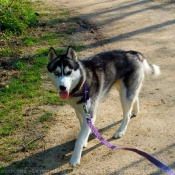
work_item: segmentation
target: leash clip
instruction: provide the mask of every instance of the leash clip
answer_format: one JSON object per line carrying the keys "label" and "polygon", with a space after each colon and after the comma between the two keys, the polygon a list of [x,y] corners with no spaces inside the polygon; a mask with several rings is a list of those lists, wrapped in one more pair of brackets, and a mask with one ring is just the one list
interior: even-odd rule
{"label": "leash clip", "polygon": [[86,119],[91,119],[91,118],[90,114],[85,114]]}
{"label": "leash clip", "polygon": [[91,119],[91,117],[89,113],[88,112],[88,108],[86,103],[84,106],[83,104],[83,108],[85,112],[85,115],[86,119]]}
{"label": "leash clip", "polygon": [[88,114],[88,108],[86,103],[85,105],[84,103],[83,108],[85,112],[85,114]]}

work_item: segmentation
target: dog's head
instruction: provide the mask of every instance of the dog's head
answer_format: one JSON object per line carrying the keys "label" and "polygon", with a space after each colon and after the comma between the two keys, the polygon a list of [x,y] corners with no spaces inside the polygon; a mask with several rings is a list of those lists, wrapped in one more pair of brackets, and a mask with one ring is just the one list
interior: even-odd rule
{"label": "dog's head", "polygon": [[55,48],[50,48],[48,56],[48,63],[47,67],[48,71],[48,75],[52,82],[54,86],[58,89],[60,93],[60,97],[63,99],[67,99],[69,96],[69,94],[75,87],[78,83],[80,79],[80,73],[79,66],[76,54],[76,52],[69,46],[66,54],[62,54],[58,55],[54,49]]}

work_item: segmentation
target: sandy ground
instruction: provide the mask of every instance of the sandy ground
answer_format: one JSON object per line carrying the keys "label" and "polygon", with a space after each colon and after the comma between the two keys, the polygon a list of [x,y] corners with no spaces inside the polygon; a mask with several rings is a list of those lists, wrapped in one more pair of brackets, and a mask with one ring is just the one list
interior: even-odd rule
{"label": "sandy ground", "polygon": [[[103,136],[115,145],[135,147],[145,151],[154,155],[161,160],[175,169],[175,114],[174,110],[175,100],[175,80],[174,76],[175,70],[175,3],[168,1],[140,1],[126,0],[118,1],[98,0],[94,1],[90,0],[86,1],[79,0],[69,1],[61,1],[57,0],[53,1],[45,0],[55,6],[62,6],[71,11],[71,16],[81,18],[87,20],[96,27],[96,31],[90,30],[84,34],[84,39],[81,33],[75,33],[74,38],[86,45],[87,50],[79,54],[81,58],[85,56],[100,52],[104,50],[113,49],[123,49],[128,50],[132,49],[142,52],[147,58],[150,63],[155,63],[161,67],[162,73],[158,79],[147,78],[144,83],[140,96],[140,102],[141,110],[139,115],[131,120],[125,136],[117,140],[111,138],[113,134],[120,124],[122,117],[122,112],[117,91],[113,89],[110,94],[108,99],[101,103],[99,108],[96,126],[101,132]],[[71,156],[75,140],[77,137],[79,130],[78,122],[73,111],[70,107],[66,106],[59,110],[60,120],[50,131],[47,137],[48,141],[46,159],[44,159],[45,169],[50,171],[44,174],[119,174],[123,175],[127,174],[131,175],[134,174],[163,174],[153,165],[145,159],[135,153],[124,151],[114,151],[109,149],[104,146],[92,135],[91,135],[88,147],[84,149],[80,166],[72,169],[69,165],[69,160]]]}
{"label": "sandy ground", "polygon": [[[136,50],[142,52],[147,58],[150,63],[154,63],[160,66],[162,71],[161,76],[156,79],[152,78],[147,78],[144,83],[140,96],[140,111],[139,115],[131,120],[125,136],[119,139],[113,139],[112,136],[119,126],[122,119],[122,112],[117,91],[113,89],[106,100],[100,104],[97,117],[96,126],[100,131],[103,136],[113,144],[118,146],[133,147],[143,150],[153,155],[161,160],[175,170],[175,112],[174,108],[175,104],[175,31],[175,1],[155,0],[141,0],[137,1],[131,0],[121,0],[117,1],[111,0],[90,0],[86,1],[80,0],[69,1],[63,0],[44,0],[48,4],[48,8],[58,8],[62,7],[70,11],[72,17],[80,18],[89,22],[92,26],[85,32],[77,33],[73,33],[73,39],[78,42],[84,44],[87,48],[82,52],[78,54],[80,58],[106,50],[113,49]],[[26,158],[28,160],[35,160],[40,159],[40,165],[33,167],[33,174],[57,175],[68,174],[72,175],[83,174],[88,175],[92,174],[97,175],[105,174],[116,175],[134,175],[163,174],[158,168],[153,165],[144,158],[134,153],[126,151],[114,151],[109,149],[103,145],[91,134],[87,148],[84,149],[80,165],[74,168],[70,167],[69,162],[73,150],[74,144],[80,129],[78,121],[73,110],[67,105],[63,107],[54,106],[53,110],[58,111],[58,116],[57,123],[50,130],[45,139],[46,146],[44,151]]]}

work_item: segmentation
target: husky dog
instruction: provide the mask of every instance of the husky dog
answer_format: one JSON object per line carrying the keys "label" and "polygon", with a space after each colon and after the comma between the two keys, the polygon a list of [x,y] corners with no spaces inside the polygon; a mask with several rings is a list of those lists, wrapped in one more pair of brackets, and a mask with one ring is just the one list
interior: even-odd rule
{"label": "husky dog", "polygon": [[83,93],[83,86],[86,81],[89,92],[89,99],[87,103],[88,111],[92,118],[92,122],[94,125],[96,118],[96,113],[99,102],[107,95],[113,85],[119,91],[121,103],[123,111],[123,120],[121,125],[118,130],[114,134],[114,138],[119,138],[124,135],[131,117],[137,115],[139,111],[139,94],[145,74],[155,75],[155,76],[160,74],[160,70],[158,66],[153,64],[148,64],[147,60],[141,53],[134,51],[129,51],[117,50],[107,51],[100,53],[88,58],[81,60],[77,59],[76,53],[70,45],[67,50],[67,53],[58,55],[53,48],[50,48],[48,56],[48,63],[47,67],[48,71],[48,75],[50,79],[53,84],[58,90],[61,98],[67,101],[67,103],[73,107],[78,118],[80,123],[81,129],[77,141],[76,140],[74,151],[70,161],[70,165],[73,166],[80,164],[80,161],[83,147],[86,147],[88,139],[90,133],[90,129],[86,122],[84,108],[83,110],[84,101],[84,97],[77,95]]}

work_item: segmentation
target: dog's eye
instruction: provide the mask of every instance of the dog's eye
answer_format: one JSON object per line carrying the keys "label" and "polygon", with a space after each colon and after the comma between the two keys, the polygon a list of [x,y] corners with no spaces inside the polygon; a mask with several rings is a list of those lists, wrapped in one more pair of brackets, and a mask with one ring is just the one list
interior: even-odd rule
{"label": "dog's eye", "polygon": [[64,68],[64,74],[68,76],[69,75],[72,73],[72,69],[67,66]]}
{"label": "dog's eye", "polygon": [[58,76],[61,74],[58,72],[54,72],[55,75]]}
{"label": "dog's eye", "polygon": [[68,71],[66,75],[70,75],[72,72],[73,71]]}

